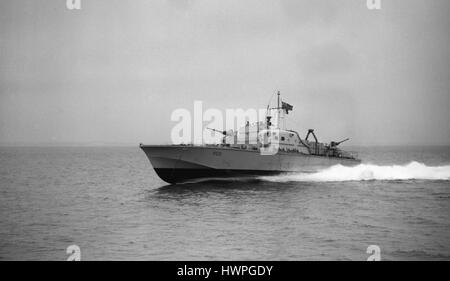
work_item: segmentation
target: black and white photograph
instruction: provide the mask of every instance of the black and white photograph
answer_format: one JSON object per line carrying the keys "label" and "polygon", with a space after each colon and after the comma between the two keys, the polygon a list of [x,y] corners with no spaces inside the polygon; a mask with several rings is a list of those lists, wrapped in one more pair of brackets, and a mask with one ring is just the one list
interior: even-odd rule
{"label": "black and white photograph", "polygon": [[50,0],[0,0],[0,261],[166,261],[178,264],[167,270],[167,276],[204,279],[252,277],[270,278],[281,271],[280,263],[305,261],[450,261],[450,1],[446,0]]}

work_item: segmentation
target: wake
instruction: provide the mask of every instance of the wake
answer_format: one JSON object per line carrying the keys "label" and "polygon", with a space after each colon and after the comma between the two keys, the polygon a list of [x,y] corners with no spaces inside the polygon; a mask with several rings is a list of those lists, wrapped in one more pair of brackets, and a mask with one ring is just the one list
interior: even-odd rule
{"label": "wake", "polygon": [[352,167],[348,167],[340,165],[336,165],[315,173],[300,173],[286,174],[274,176],[269,176],[259,177],[263,180],[277,182],[290,182],[294,181],[317,182],[330,182],[353,181],[384,180],[450,180],[450,165],[446,166],[428,166],[422,163],[412,162],[405,165],[384,166],[369,164],[362,164]]}

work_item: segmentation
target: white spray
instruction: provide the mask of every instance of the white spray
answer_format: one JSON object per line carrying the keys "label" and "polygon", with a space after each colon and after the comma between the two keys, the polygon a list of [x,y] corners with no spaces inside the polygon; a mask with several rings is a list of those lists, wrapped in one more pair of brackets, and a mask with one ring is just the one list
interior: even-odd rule
{"label": "white spray", "polygon": [[415,179],[420,180],[450,180],[450,165],[444,166],[426,166],[424,163],[412,162],[405,165],[399,165],[383,166],[371,164],[362,164],[352,167],[348,167],[340,165],[336,165],[315,173],[299,173],[274,176],[261,177],[261,179],[269,181],[280,182],[303,181],[307,182],[311,181],[315,182],[352,181],[375,180],[411,180]]}

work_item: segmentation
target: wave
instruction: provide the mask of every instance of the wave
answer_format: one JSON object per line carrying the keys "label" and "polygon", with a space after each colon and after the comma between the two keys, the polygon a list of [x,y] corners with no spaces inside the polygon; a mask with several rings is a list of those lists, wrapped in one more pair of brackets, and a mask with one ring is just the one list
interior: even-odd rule
{"label": "wave", "polygon": [[397,165],[383,166],[371,164],[362,164],[352,167],[348,167],[340,165],[336,165],[326,169],[313,173],[292,173],[274,176],[268,176],[260,177],[260,179],[268,181],[281,182],[301,181],[310,182],[330,182],[353,181],[384,180],[386,181],[391,180],[450,180],[450,165],[446,166],[429,166],[415,161],[405,165]]}

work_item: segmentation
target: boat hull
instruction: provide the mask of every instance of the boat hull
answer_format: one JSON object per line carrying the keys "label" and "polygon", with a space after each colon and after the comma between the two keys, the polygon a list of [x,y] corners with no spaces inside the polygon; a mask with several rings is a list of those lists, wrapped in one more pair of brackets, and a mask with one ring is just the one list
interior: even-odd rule
{"label": "boat hull", "polygon": [[218,146],[197,146],[175,145],[140,145],[141,149],[145,152],[155,171],[161,179],[169,183],[175,184],[197,179],[210,178],[223,178],[240,176],[271,175],[289,172],[313,172],[334,165],[339,164],[350,166],[359,164],[361,160],[345,158],[330,157],[280,151],[274,155],[262,155],[256,150],[250,150]]}

